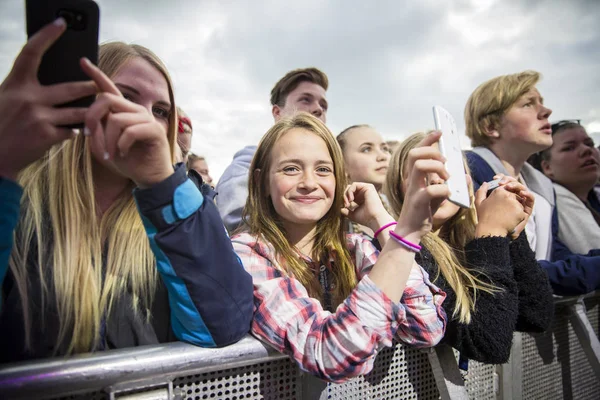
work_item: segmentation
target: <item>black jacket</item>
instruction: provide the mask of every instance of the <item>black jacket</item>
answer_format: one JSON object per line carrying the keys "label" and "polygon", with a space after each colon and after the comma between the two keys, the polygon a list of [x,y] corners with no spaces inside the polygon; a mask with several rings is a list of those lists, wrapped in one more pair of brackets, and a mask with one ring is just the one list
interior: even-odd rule
{"label": "black jacket", "polygon": [[539,266],[523,232],[516,241],[510,242],[508,238],[498,237],[486,237],[472,240],[465,247],[467,266],[471,272],[485,282],[491,283],[501,290],[492,294],[481,291],[477,292],[475,307],[469,324],[460,323],[453,315],[457,296],[440,272],[438,276],[438,266],[429,251],[424,246],[416,260],[430,275],[433,282],[446,292],[447,296],[443,303],[449,321],[443,341],[461,352],[466,358],[490,364],[499,364],[508,362],[514,331],[541,332],[548,328],[552,320],[554,308],[552,292],[547,275]]}

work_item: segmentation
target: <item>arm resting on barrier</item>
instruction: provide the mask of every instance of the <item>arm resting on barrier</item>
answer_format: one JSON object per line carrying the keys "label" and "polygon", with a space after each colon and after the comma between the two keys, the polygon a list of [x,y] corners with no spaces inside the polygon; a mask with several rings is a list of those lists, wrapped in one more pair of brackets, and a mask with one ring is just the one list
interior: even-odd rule
{"label": "arm resting on barrier", "polygon": [[134,189],[134,195],[157,262],[157,268],[168,290],[172,329],[178,339],[193,344],[206,347],[224,346],[235,342],[242,338],[249,330],[253,312],[252,303],[252,278],[246,273],[233,249],[215,205],[201,193],[191,180],[187,178],[184,165],[180,164],[172,176],[149,189]]}
{"label": "arm resting on barrier", "polygon": [[416,344],[434,345],[442,338],[445,321],[441,303],[445,297],[443,293],[428,281],[427,276],[421,268],[412,268],[406,287],[407,299],[398,304],[393,303],[366,275],[377,259],[378,253],[372,244],[358,235],[350,235],[349,251],[355,256],[359,282],[349,296],[339,305],[334,313],[324,310],[318,300],[309,296],[306,289],[298,280],[288,276],[279,269],[272,247],[248,234],[243,234],[232,238],[234,246],[246,268],[253,277],[255,289],[254,298],[256,310],[251,333],[280,351],[290,355],[299,365],[302,370],[329,381],[338,382],[370,372],[378,349],[382,346],[391,346],[395,334],[401,330],[400,337]]}
{"label": "arm resting on barrier", "polygon": [[524,230],[518,238],[510,244],[510,251],[514,274],[518,289],[518,314],[516,330],[524,332],[542,332],[548,329],[551,325],[554,313],[554,302],[552,289],[547,274],[538,263],[533,252],[530,247]]}

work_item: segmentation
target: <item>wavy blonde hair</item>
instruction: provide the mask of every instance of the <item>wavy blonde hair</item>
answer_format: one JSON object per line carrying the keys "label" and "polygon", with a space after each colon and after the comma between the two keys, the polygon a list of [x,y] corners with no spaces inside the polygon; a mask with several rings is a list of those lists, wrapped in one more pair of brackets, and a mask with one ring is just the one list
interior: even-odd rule
{"label": "wavy blonde hair", "polygon": [[299,113],[291,118],[284,118],[277,122],[262,138],[250,166],[249,181],[249,195],[243,213],[243,219],[250,234],[261,236],[274,247],[279,262],[288,274],[299,280],[307,290],[311,297],[323,300],[323,291],[315,273],[299,257],[300,252],[287,241],[285,230],[278,215],[275,210],[268,192],[268,172],[271,167],[271,153],[277,141],[292,129],[302,129],[310,132],[323,139],[332,158],[336,187],[332,206],[323,218],[318,221],[314,239],[313,254],[333,256],[335,265],[333,272],[335,286],[333,295],[334,305],[340,304],[350,293],[357,283],[354,266],[347,248],[342,216],[340,211],[343,206],[343,195],[346,188],[343,156],[340,148],[333,135],[322,121],[307,113]]}
{"label": "wavy blonde hair", "polygon": [[[92,157],[87,140],[82,134],[74,139],[53,147],[47,154],[20,174],[19,181],[24,189],[24,207],[16,234],[10,265],[23,306],[26,349],[31,347],[32,321],[28,290],[41,290],[42,310],[46,301],[54,301],[58,312],[59,326],[55,354],[63,345],[67,354],[94,350],[99,344],[102,319],[109,315],[116,300],[124,293],[131,292],[134,311],[149,320],[157,278],[155,260],[131,191],[133,184],[124,190],[104,214],[98,218],[92,170]],[[101,45],[99,52],[99,68],[111,78],[131,59],[141,57],[162,73],[168,84],[170,101],[172,105],[167,132],[173,161],[177,122],[172,84],[166,67],[154,53],[142,46],[115,42]],[[39,274],[39,287],[33,286],[29,273]],[[32,261],[38,262],[36,271],[27,264]],[[37,259],[31,257],[37,251]]]}
{"label": "wavy blonde hair", "polygon": [[[469,185],[469,192],[472,206],[468,209],[461,208],[453,217],[442,226],[439,234],[429,233],[422,238],[422,243],[430,252],[438,265],[438,273],[434,278],[434,282],[441,273],[444,278],[456,294],[456,303],[454,308],[453,317],[458,316],[459,322],[467,324],[471,322],[471,315],[474,310],[478,290],[490,293],[497,292],[497,288],[483,281],[465,267],[466,261],[464,251],[465,245],[474,238],[477,221],[472,185]],[[386,180],[385,188],[393,216],[398,219],[404,200],[404,194],[402,188],[402,182],[405,177],[405,166],[409,152],[427,135],[423,133],[415,133],[402,142],[392,156]]]}

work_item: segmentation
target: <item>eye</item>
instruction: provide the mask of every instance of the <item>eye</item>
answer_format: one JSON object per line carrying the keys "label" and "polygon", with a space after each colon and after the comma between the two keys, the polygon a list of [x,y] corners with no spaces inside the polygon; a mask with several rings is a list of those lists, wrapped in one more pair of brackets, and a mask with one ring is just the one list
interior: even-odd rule
{"label": "eye", "polygon": [[160,118],[167,119],[168,119],[169,115],[170,115],[170,111],[160,107],[154,107],[153,109],[153,113]]}
{"label": "eye", "polygon": [[300,102],[307,103],[311,102],[310,101],[310,99],[306,97],[304,97],[300,99]]}
{"label": "eye", "polygon": [[133,101],[133,97],[130,94],[122,92],[123,97],[129,101]]}
{"label": "eye", "polygon": [[332,173],[332,169],[329,167],[323,166],[317,168],[317,173],[320,175],[328,175]]}
{"label": "eye", "polygon": [[571,145],[564,147],[562,149],[563,152],[570,151],[571,151],[575,148]]}
{"label": "eye", "polygon": [[293,174],[300,171],[300,170],[298,167],[294,166],[287,166],[282,169],[284,173],[289,174]]}
{"label": "eye", "polygon": [[387,152],[389,154],[393,153],[392,152],[390,147],[386,146],[384,146],[383,148],[382,146],[382,151]]}
{"label": "eye", "polygon": [[371,151],[371,147],[370,146],[366,146],[362,148],[361,147],[360,152],[365,153],[369,153]]}
{"label": "eye", "polygon": [[327,103],[323,103],[322,102],[321,107],[324,111],[327,111],[328,109],[328,105]]}

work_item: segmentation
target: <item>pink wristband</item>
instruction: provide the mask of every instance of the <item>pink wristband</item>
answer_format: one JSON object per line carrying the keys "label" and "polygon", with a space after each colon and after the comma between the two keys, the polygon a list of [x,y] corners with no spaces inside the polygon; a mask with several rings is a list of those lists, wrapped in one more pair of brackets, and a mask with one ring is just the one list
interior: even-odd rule
{"label": "pink wristband", "polygon": [[389,227],[397,224],[397,222],[392,222],[387,224],[386,224],[379,228],[374,234],[374,238],[378,238],[376,237],[385,229]]}
{"label": "pink wristband", "polygon": [[415,252],[419,252],[421,250],[421,246],[417,244],[415,244],[405,239],[404,238],[393,231],[389,231],[390,235],[394,240],[408,249]]}

